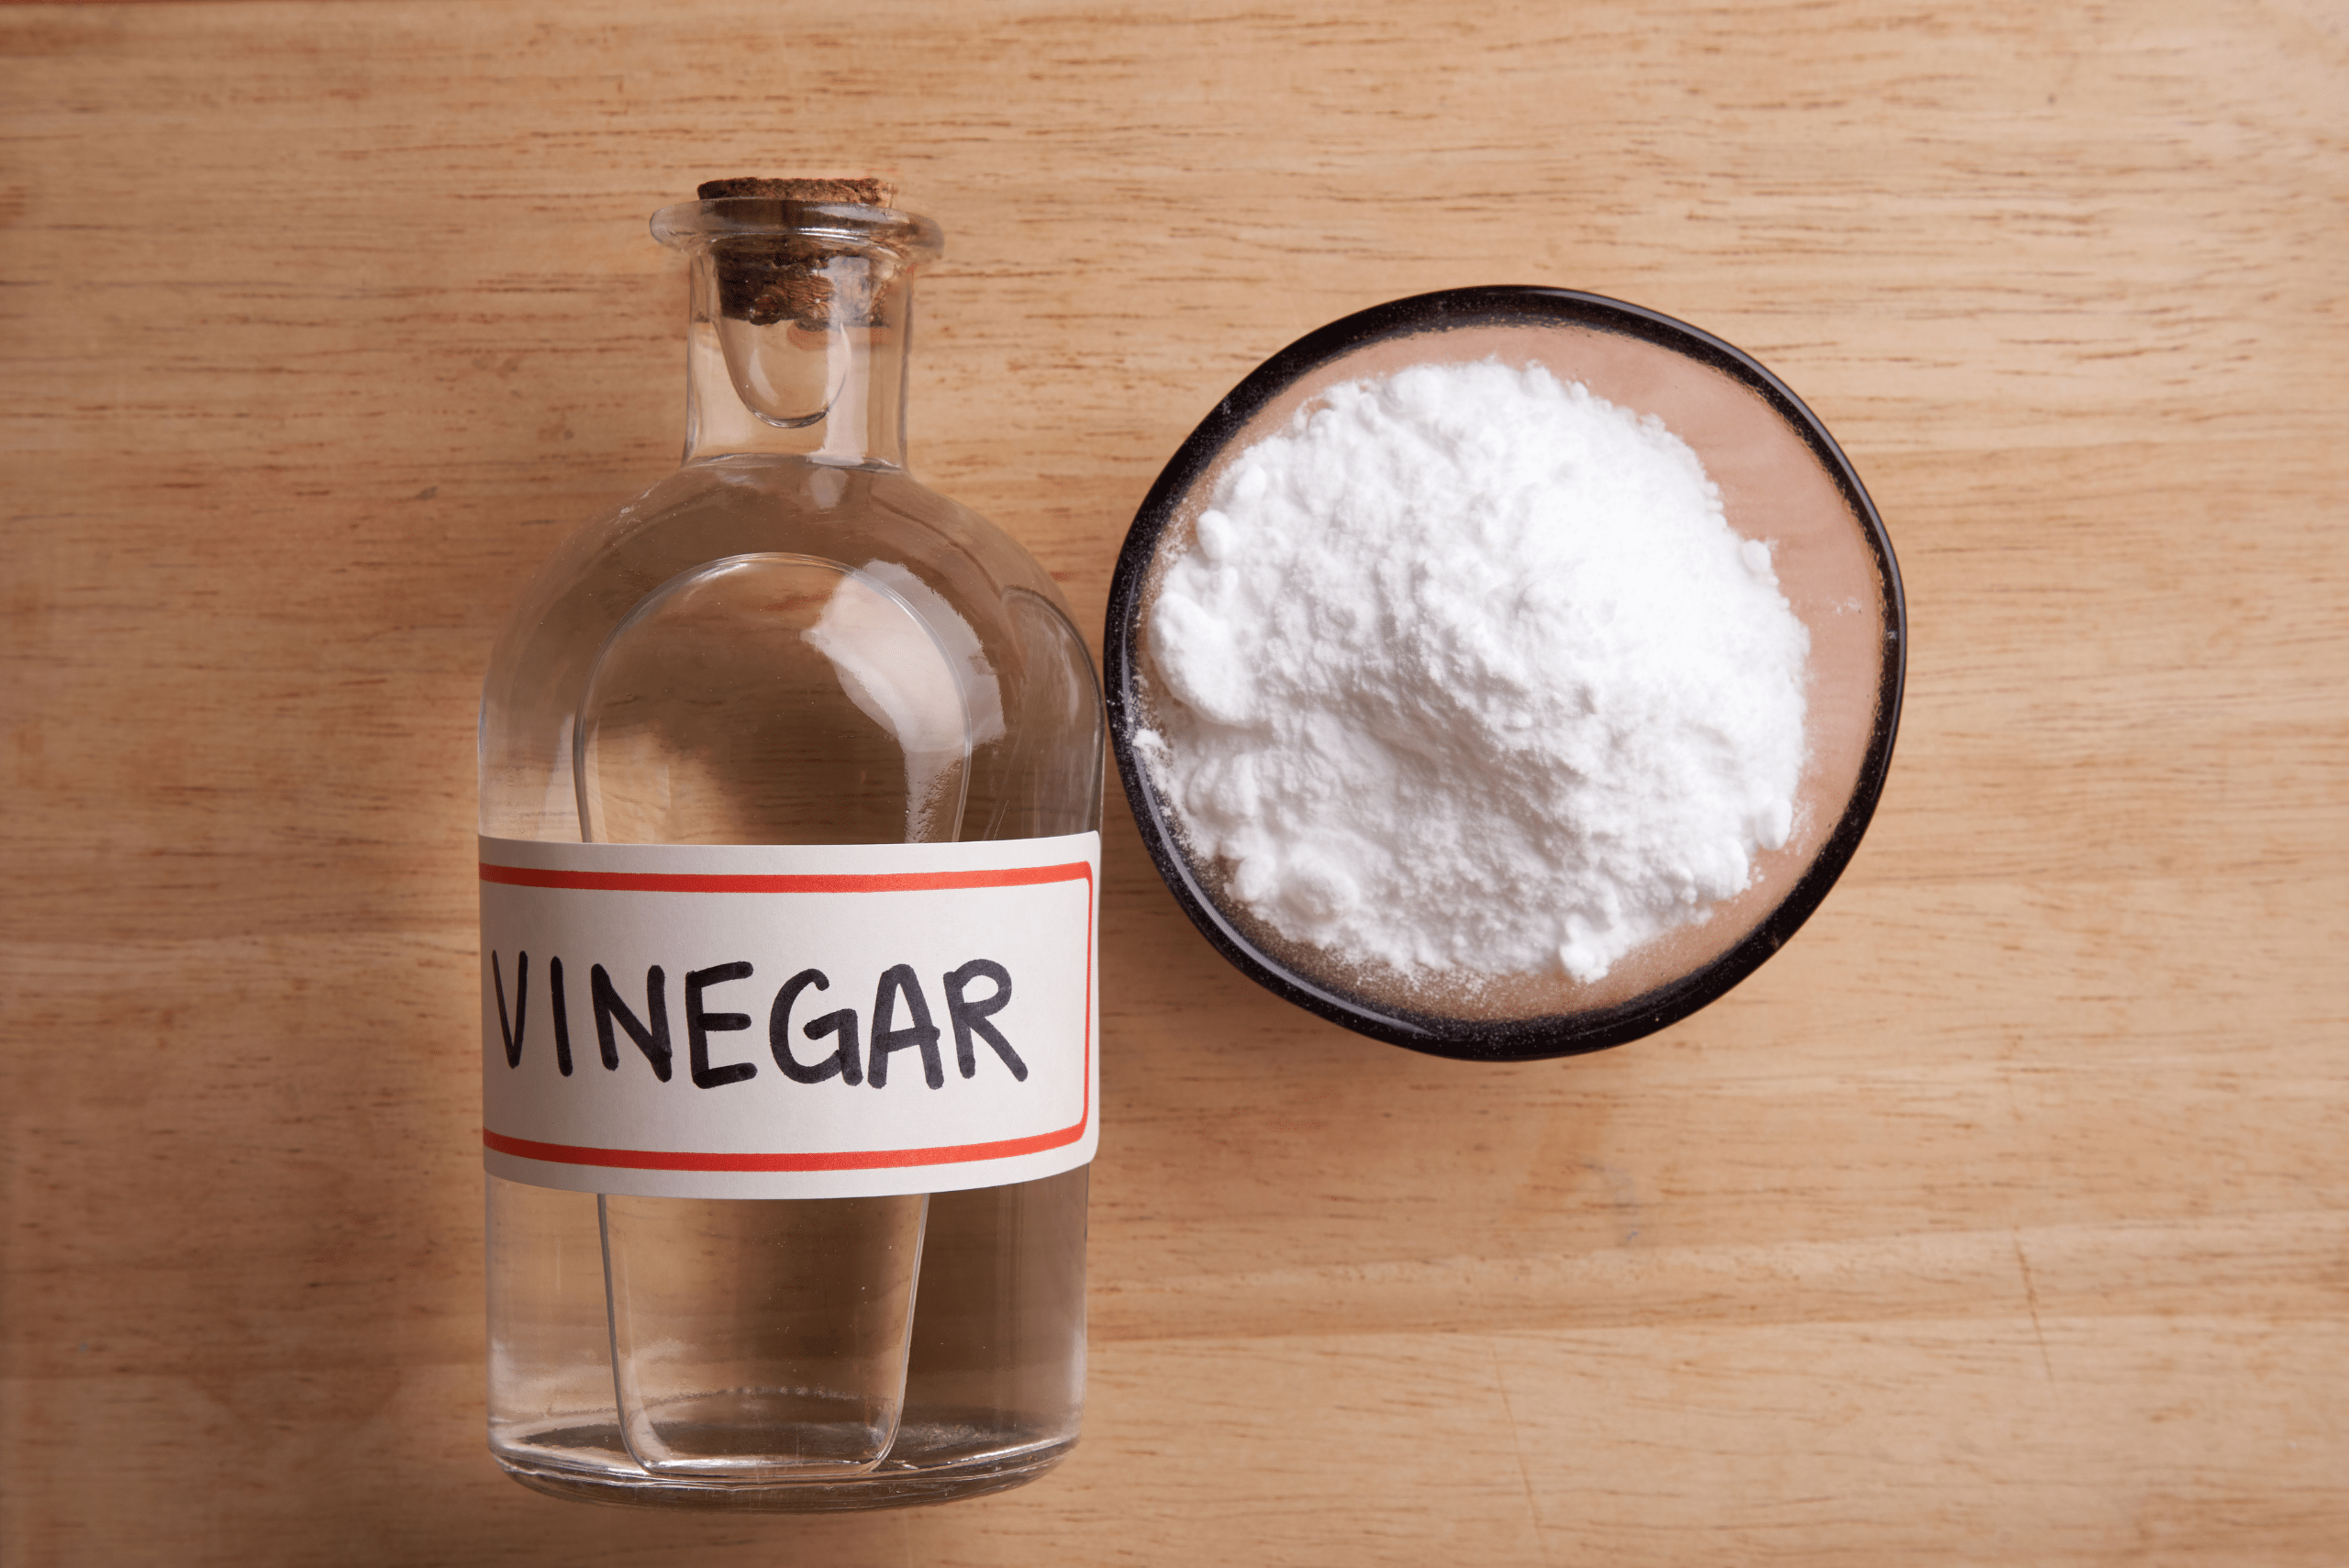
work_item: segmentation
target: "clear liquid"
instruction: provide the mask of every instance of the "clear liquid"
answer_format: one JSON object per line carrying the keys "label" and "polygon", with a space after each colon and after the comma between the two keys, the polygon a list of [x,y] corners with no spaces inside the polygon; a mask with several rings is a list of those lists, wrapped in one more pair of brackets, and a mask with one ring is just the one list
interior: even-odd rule
{"label": "clear liquid", "polygon": [[[1083,1396],[1085,1169],[1037,1182],[931,1196],[917,1289],[902,1415],[880,1464],[856,1476],[654,1475],[632,1459],[618,1416],[596,1196],[488,1179],[491,1448],[523,1484],[551,1494],[651,1504],[820,1510],[930,1501],[1002,1489],[1033,1477],[1061,1459],[1077,1439]],[[736,1410],[706,1445],[714,1455],[740,1451]],[[805,1408],[776,1414],[799,1422],[816,1418]],[[690,1450],[690,1432],[670,1440]]]}
{"label": "clear liquid", "polygon": [[[1090,663],[1046,573],[993,527],[895,471],[761,454],[698,461],[572,541],[532,584],[494,657],[482,712],[482,831],[520,840],[802,843],[1033,838],[1098,828],[1102,722]],[[1030,1183],[928,1197],[897,1407],[883,1409],[873,1390],[896,1388],[885,1314],[852,1332],[851,1307],[778,1305],[874,1300],[893,1264],[884,1251],[823,1241],[830,1204],[616,1199],[599,1227],[597,1196],[487,1180],[491,1449],[518,1481],[553,1495],[665,1506],[820,1510],[893,1506],[997,1490],[1041,1474],[1074,1443],[1083,1403],[1085,1170]],[[955,669],[963,747],[943,744],[899,679],[897,706],[880,717],[829,671],[860,661],[896,671]],[[865,573],[897,609],[791,623],[792,571]],[[711,562],[744,556],[776,563],[748,597],[673,591],[664,613],[612,634],[651,594]],[[833,647],[833,664],[807,658],[812,645]],[[919,621],[913,642],[890,616]]]}

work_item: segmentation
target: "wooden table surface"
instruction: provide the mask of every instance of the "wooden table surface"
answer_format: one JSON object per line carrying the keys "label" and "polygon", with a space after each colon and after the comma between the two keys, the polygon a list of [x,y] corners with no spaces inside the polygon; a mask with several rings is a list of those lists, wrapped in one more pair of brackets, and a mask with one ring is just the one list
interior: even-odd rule
{"label": "wooden table surface", "polygon": [[[2094,5],[1365,0],[1350,7],[529,3],[0,7],[0,420],[6,454],[6,1381],[0,1400],[0,1561],[43,1564],[2328,1563],[2349,1554],[2349,11],[2337,0]],[[916,469],[1030,545],[1097,637],[1114,550],[1158,466],[1240,375],[1304,331],[1380,300],[1452,284],[1549,283],[1639,301],[1727,337],[1780,373],[1838,433],[1888,519],[1912,613],[1909,703],[1890,786],[1863,851],[1799,938],[1727,999],[1664,1033],[1599,1057],[1500,1069],[1428,1061],[1319,1024],[1231,973],[1183,920],[1113,796],[1106,835],[1105,1133],[1093,1183],[1090,1407],[1079,1452],[1040,1485],[939,1509],[820,1520],[670,1518],[550,1502],[503,1480],[483,1448],[473,717],[491,632],[559,537],[671,467],[682,428],[682,273],[642,223],[709,174],[888,169],[951,244],[923,286],[913,422]]]}

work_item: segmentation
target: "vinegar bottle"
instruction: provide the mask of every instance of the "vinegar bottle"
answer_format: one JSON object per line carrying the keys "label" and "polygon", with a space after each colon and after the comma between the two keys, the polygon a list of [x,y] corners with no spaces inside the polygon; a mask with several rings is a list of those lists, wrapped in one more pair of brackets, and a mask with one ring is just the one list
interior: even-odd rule
{"label": "vinegar bottle", "polygon": [[652,218],[654,237],[691,256],[687,444],[681,470],[569,540],[534,579],[495,649],[480,716],[490,1448],[517,1481],[554,1496],[669,1506],[829,1511],[952,1498],[1019,1485],[1056,1463],[1077,1440],[1084,1375],[1085,1192],[1097,1107],[1095,943],[1103,726],[1094,670],[1052,579],[1006,534],[908,476],[902,436],[912,273],[941,251],[940,231],[866,182],[718,181]]}

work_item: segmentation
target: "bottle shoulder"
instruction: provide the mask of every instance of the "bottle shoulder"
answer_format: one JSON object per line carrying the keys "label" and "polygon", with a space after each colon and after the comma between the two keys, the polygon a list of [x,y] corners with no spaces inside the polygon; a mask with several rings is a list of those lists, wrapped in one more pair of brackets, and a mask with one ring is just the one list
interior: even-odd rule
{"label": "bottle shoulder", "polygon": [[720,457],[693,462],[581,529],[561,546],[528,584],[497,641],[484,684],[481,726],[484,823],[508,816],[493,799],[557,800],[567,795],[566,735],[603,651],[630,613],[672,584],[739,558],[787,558],[829,565],[879,589],[923,622],[965,687],[976,789],[963,837],[1035,837],[1042,826],[1019,827],[1025,802],[1041,794],[1067,800],[1049,816],[1061,822],[1091,815],[1078,798],[1098,791],[1079,780],[1031,780],[1045,756],[1081,758],[1097,771],[1100,728],[1097,675],[1055,583],[1021,545],[985,518],[893,468],[834,466],[788,455]]}
{"label": "bottle shoulder", "polygon": [[1064,617],[1069,613],[1059,587],[1028,551],[995,523],[895,468],[832,466],[793,456],[757,454],[705,459],[690,463],[580,529],[558,548],[525,587],[500,640],[501,656],[530,640],[551,621],[616,624],[634,605],[678,574],[734,555],[780,553],[803,555],[859,570],[875,565],[917,578],[956,611],[985,615],[1009,594],[1034,595]]}

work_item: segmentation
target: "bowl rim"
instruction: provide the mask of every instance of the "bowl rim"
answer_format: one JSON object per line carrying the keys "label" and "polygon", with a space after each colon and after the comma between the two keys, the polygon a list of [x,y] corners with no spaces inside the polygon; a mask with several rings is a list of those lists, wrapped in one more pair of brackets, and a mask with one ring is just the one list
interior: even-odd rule
{"label": "bowl rim", "polygon": [[[1256,983],[1301,1008],[1365,1036],[1428,1054],[1465,1061],[1523,1062],[1581,1054],[1630,1042],[1681,1020],[1726,994],[1779,950],[1820,905],[1858,847],[1879,800],[1894,749],[1905,680],[1906,606],[1898,569],[1881,517],[1854,467],[1816,415],[1776,375],[1733,344],[1660,312],[1595,294],[1540,285],[1481,285],[1432,292],[1387,301],[1319,328],[1272,355],[1225,395],[1175,450],[1138,509],[1111,574],[1103,643],[1105,696],[1111,746],[1127,798],[1152,862],[1187,917],[1223,957]],[[1802,438],[1852,509],[1874,554],[1884,593],[1885,626],[1874,728],[1850,798],[1820,849],[1786,896],[1742,940],[1697,969],[1627,1001],[1584,1013],[1469,1021],[1372,1004],[1296,973],[1263,951],[1218,909],[1180,846],[1179,833],[1131,743],[1132,726],[1143,713],[1136,692],[1139,616],[1157,544],[1179,503],[1245,424],[1305,376],[1345,354],[1381,339],[1467,327],[1564,325],[1629,336],[1663,347],[1723,373],[1756,393]]]}

